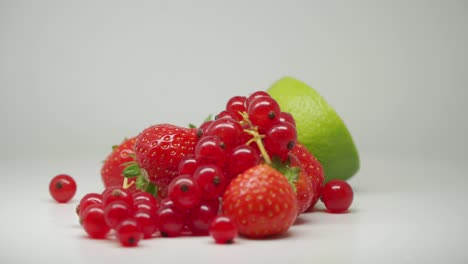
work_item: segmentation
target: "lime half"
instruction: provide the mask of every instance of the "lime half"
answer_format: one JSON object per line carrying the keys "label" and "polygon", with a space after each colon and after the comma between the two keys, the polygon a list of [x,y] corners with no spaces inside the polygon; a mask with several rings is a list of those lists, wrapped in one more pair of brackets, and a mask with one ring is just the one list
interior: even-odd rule
{"label": "lime half", "polygon": [[358,152],[353,141],[352,137],[343,121],[335,111],[318,92],[303,82],[291,77],[284,77],[272,85],[267,91],[279,104],[282,111],[291,113],[295,119],[297,128],[298,139],[321,163],[324,169],[325,177],[326,181],[337,179],[347,180],[359,170],[360,164]]}

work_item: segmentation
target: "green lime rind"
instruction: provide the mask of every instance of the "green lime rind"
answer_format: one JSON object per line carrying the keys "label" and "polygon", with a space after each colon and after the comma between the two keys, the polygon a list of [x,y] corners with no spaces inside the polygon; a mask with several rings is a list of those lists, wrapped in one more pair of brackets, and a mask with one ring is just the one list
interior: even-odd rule
{"label": "green lime rind", "polygon": [[346,180],[353,176],[360,169],[360,161],[358,152],[351,135],[344,122],[336,112],[318,92],[303,82],[291,77],[284,77],[273,84],[267,91],[279,104],[282,111],[291,113],[295,119],[299,141],[320,161],[324,169],[325,181],[333,179],[339,179]]}

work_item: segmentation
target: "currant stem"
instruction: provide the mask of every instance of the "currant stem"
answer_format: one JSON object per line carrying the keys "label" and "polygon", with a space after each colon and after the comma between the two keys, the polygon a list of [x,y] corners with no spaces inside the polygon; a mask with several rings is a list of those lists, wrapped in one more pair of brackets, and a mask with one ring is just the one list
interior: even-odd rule
{"label": "currant stem", "polygon": [[247,143],[250,144],[251,142],[255,142],[257,145],[262,155],[262,156],[267,164],[272,164],[272,161],[265,148],[263,144],[262,139],[263,136],[259,134],[257,130],[252,130],[246,129],[245,132],[253,136],[253,138]]}
{"label": "currant stem", "polygon": [[123,186],[121,186],[125,189],[127,189],[132,186],[135,182],[128,183],[128,178],[125,177],[123,182]]}

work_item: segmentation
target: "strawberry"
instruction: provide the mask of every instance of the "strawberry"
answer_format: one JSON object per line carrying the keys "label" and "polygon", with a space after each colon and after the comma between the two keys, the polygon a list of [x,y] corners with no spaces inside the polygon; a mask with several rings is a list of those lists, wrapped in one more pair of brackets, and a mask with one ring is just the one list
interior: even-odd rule
{"label": "strawberry", "polygon": [[297,157],[303,168],[308,176],[310,181],[312,185],[313,197],[309,207],[311,210],[320,198],[324,182],[324,175],[323,168],[319,161],[315,158],[311,152],[306,149],[303,145],[298,142],[291,151],[292,154]]}
{"label": "strawberry", "polygon": [[157,185],[161,197],[166,196],[167,188],[172,179],[178,176],[178,166],[182,158],[188,155],[194,154],[194,148],[197,142],[196,129],[192,128],[184,128],[169,124],[158,124],[147,128],[140,133],[136,139],[135,148],[136,162],[138,166],[130,165],[126,170],[128,178],[137,176],[137,188],[142,189],[148,192],[155,194]]}
{"label": "strawberry", "polygon": [[223,196],[223,204],[222,206],[224,214],[232,219],[237,226],[240,234],[247,237],[255,238],[259,238],[281,234],[287,231],[294,222],[297,215],[297,206],[296,195],[292,186],[286,177],[281,173],[270,166],[265,164],[261,164],[250,168],[237,176],[229,185]]}
{"label": "strawberry", "polygon": [[298,207],[298,215],[306,211],[310,206],[314,196],[313,186],[309,176],[306,172],[301,163],[297,157],[291,153],[289,153],[289,167],[293,169],[297,169],[298,176],[296,180],[293,181],[295,188]]}
{"label": "strawberry", "polygon": [[[114,186],[122,187],[124,182],[123,170],[125,169],[125,164],[134,160],[134,153],[135,137],[126,139],[119,145],[113,146],[113,150],[107,157],[102,166],[101,171],[101,177],[104,184],[105,188],[109,187]],[[136,191],[135,185],[131,183],[135,181],[134,179],[130,179],[129,181],[130,187],[127,189],[132,192]]]}

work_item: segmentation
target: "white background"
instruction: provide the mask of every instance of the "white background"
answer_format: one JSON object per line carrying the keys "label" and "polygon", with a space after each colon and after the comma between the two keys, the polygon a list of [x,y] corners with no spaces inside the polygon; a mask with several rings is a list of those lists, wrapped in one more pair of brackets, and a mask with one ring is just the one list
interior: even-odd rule
{"label": "white background", "polygon": [[[466,203],[467,117],[468,3],[464,1],[107,1],[0,1],[0,168],[2,172],[1,198],[0,259],[2,263],[47,262],[61,257],[76,262],[126,262],[127,258],[140,256],[143,260],[162,261],[195,260],[194,255],[201,254],[205,262],[240,262],[252,258],[259,262],[321,263],[326,262],[460,262],[468,258],[462,247],[468,242],[463,220],[468,216]],[[166,122],[182,125],[201,122],[207,115],[221,110],[229,97],[267,89],[274,81],[286,75],[295,76],[317,89],[338,112],[350,129],[362,158],[361,170],[351,181],[356,191],[355,205],[349,215],[330,215],[320,211],[303,216],[304,224],[295,226],[287,238],[264,242],[243,240],[231,248],[215,247],[204,238],[146,241],[143,247],[131,252],[121,249],[111,242],[93,241],[86,239],[70,213],[79,196],[100,189],[99,166],[112,145],[152,124]],[[79,187],[77,198],[69,205],[62,206],[52,203],[46,189],[50,178],[60,172],[70,173],[77,179]]]}

